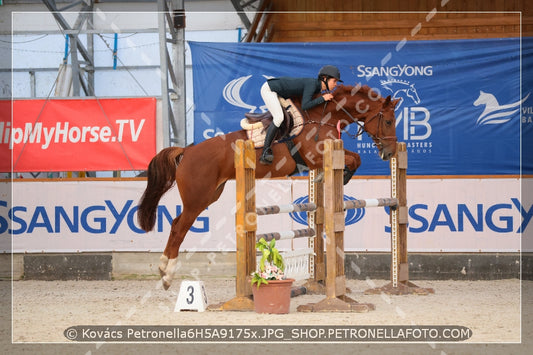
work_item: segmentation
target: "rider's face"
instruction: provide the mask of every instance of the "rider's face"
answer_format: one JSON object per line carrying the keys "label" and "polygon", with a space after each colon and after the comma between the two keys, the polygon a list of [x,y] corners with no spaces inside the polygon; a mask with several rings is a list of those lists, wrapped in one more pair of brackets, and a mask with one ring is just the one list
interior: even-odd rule
{"label": "rider's face", "polygon": [[324,82],[322,82],[322,89],[325,90],[329,87],[329,90],[333,90],[336,86],[338,82],[339,81],[335,78],[330,77],[332,78],[327,79],[327,84],[328,84],[327,88]]}

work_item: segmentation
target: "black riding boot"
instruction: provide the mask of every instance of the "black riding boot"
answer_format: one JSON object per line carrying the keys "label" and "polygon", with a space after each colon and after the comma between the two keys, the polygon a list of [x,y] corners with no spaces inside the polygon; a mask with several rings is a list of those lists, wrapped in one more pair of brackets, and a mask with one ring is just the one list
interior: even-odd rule
{"label": "black riding boot", "polygon": [[278,130],[278,126],[277,128],[273,122],[268,128],[266,135],[262,154],[260,158],[260,163],[264,164],[265,165],[270,165],[272,162],[274,158],[271,148],[271,145]]}

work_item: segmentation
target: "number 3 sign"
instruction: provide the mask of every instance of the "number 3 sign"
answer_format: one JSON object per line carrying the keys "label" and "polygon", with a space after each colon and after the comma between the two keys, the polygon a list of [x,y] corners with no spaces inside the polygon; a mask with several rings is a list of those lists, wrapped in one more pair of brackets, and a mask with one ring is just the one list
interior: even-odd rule
{"label": "number 3 sign", "polygon": [[180,289],[175,307],[174,312],[187,311],[195,311],[202,312],[206,310],[207,306],[207,297],[204,284],[202,281],[192,281],[184,280],[181,284]]}

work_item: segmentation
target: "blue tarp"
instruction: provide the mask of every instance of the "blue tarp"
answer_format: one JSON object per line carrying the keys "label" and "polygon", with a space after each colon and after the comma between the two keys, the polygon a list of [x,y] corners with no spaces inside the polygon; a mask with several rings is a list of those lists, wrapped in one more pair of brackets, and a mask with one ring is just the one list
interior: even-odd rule
{"label": "blue tarp", "polygon": [[[226,133],[240,129],[239,123],[245,112],[261,112],[265,108],[258,90],[266,78],[280,76],[315,77],[321,66],[330,64],[338,66],[345,85],[366,84],[380,91],[383,96],[391,95],[402,100],[396,110],[398,140],[408,143],[409,175],[503,175],[520,173],[533,174],[533,160],[520,160],[521,138],[533,134],[533,94],[533,75],[526,75],[526,68],[533,68],[533,38],[504,38],[499,39],[389,42],[311,43],[219,43],[189,42],[192,53],[194,86],[195,122],[194,138],[196,143],[218,134]],[[389,174],[388,163],[380,160],[367,136],[354,140],[344,133],[345,148],[360,153],[363,163],[357,175],[372,175]],[[523,139],[522,148],[525,152],[533,152],[533,139]],[[355,125],[348,131],[353,134],[358,129]]]}

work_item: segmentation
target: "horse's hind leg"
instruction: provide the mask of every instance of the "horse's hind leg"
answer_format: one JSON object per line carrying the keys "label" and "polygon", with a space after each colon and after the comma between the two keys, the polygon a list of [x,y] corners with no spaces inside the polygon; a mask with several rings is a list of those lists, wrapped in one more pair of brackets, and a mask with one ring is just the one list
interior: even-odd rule
{"label": "horse's hind leg", "polygon": [[163,254],[160,259],[159,271],[162,278],[163,287],[167,290],[170,286],[173,278],[179,266],[177,260],[179,252],[179,249],[184,239],[186,234],[200,213],[188,213],[185,209],[180,215],[173,220],[169,237],[166,247]]}
{"label": "horse's hind leg", "polygon": [[[176,259],[182,242],[186,234],[198,216],[201,212],[188,214],[185,210],[179,216],[174,219],[171,226],[171,230],[167,244],[163,254],[160,258],[159,272],[162,279],[167,273],[167,267],[170,261]],[[225,182],[218,186],[208,204],[209,205],[218,200],[224,189]],[[181,223],[180,219],[183,215],[186,222]],[[174,263],[168,270],[171,270],[176,261]],[[167,277],[164,279],[168,280],[170,278]]]}
{"label": "horse's hind leg", "polygon": [[163,277],[166,275],[166,271],[169,260],[169,257],[166,255],[169,255],[168,250],[170,243],[171,237],[173,234],[173,230],[175,225],[177,225],[179,220],[181,216],[181,213],[180,215],[176,217],[173,221],[171,226],[171,230],[167,244],[167,245],[163,253],[160,258],[160,263],[158,268],[159,270],[160,276]]}

